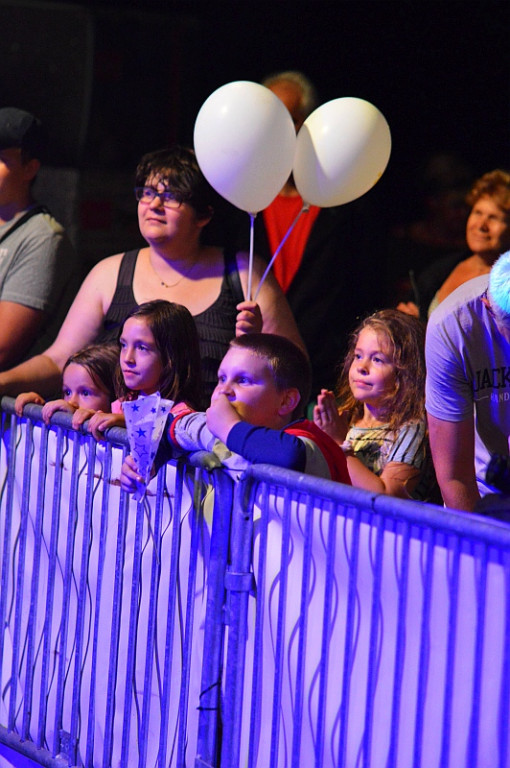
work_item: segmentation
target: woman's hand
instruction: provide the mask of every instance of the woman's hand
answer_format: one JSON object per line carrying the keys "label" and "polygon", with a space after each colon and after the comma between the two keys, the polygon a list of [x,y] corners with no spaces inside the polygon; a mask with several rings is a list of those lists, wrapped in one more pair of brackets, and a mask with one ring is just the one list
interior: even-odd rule
{"label": "woman's hand", "polygon": [[105,430],[112,427],[125,427],[125,418],[123,414],[119,414],[105,413],[101,411],[97,411],[90,419],[88,427],[89,432],[93,435],[95,439],[99,441],[103,439]]}
{"label": "woman's hand", "polygon": [[240,336],[249,333],[259,333],[262,331],[263,321],[260,307],[255,301],[243,301],[237,305],[238,314],[236,320],[236,336]]}
{"label": "woman's hand", "polygon": [[40,405],[44,405],[45,401],[38,393],[34,392],[26,392],[18,395],[15,400],[14,408],[16,415],[21,417],[23,413],[24,406],[32,403]]}
{"label": "woman's hand", "polygon": [[42,417],[45,424],[49,424],[50,420],[54,413],[60,411],[69,413],[73,415],[76,409],[72,404],[68,402],[63,399],[59,399],[55,400],[49,401],[43,406],[42,413]]}
{"label": "woman's hand", "polygon": [[344,443],[349,427],[349,413],[345,411],[339,413],[334,394],[330,390],[322,389],[317,400],[317,404],[314,408],[313,413],[314,423],[337,442],[340,446]]}

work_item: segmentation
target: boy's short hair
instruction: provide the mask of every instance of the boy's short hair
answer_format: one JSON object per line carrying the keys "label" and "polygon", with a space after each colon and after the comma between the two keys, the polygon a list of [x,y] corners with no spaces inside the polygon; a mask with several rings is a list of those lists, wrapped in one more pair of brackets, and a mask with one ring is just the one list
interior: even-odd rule
{"label": "boy's short hair", "polygon": [[258,356],[265,359],[272,372],[275,384],[279,391],[290,388],[297,388],[300,394],[300,401],[292,415],[293,419],[303,415],[311,395],[311,368],[309,360],[301,349],[287,338],[279,335],[266,333],[253,333],[242,335],[231,340],[230,347],[250,350]]}

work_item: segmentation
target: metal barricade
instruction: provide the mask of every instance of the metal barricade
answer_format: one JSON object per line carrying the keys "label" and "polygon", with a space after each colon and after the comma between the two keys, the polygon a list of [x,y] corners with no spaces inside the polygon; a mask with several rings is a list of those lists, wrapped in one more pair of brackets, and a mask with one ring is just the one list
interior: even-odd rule
{"label": "metal barricade", "polygon": [[318,768],[507,768],[510,764],[509,737],[510,699],[510,526],[494,520],[366,492],[273,467],[250,467],[236,490],[231,561],[227,583],[230,622],[227,655],[222,768],[264,768],[310,766]]}
{"label": "metal barricade", "polygon": [[216,762],[223,640],[224,577],[232,501],[232,480],[225,474],[200,463],[169,462],[150,483],[145,499],[138,504],[119,489],[120,466],[127,446],[125,430],[112,430],[103,443],[71,429],[69,414],[55,414],[50,429],[40,422],[41,407],[27,406],[24,420],[9,414],[13,401],[2,399],[0,530],[1,591],[0,596],[0,742],[47,766],[157,766],[212,765]]}
{"label": "metal barricade", "polygon": [[251,467],[235,480],[203,456],[168,463],[150,484],[145,501],[139,505],[120,491],[118,480],[126,443],[125,430],[112,430],[103,443],[71,429],[67,414],[54,415],[50,429],[41,424],[39,406],[28,406],[22,421],[12,415],[12,400],[4,397],[0,441],[0,685],[0,742],[44,766],[102,768],[190,766],[197,768],[302,768],[507,768],[510,764],[510,527],[497,521],[379,495],[273,467]]}

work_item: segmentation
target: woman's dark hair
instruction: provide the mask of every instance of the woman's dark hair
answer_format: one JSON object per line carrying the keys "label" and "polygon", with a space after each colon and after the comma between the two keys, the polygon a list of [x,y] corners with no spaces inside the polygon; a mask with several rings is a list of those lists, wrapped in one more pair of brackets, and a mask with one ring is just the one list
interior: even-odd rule
{"label": "woman's dark hair", "polygon": [[115,400],[116,396],[116,388],[115,383],[116,375],[116,371],[119,365],[119,349],[117,344],[113,343],[107,344],[89,345],[69,357],[66,362],[63,368],[63,373],[71,363],[82,366],[86,369],[95,385],[109,396],[111,402]]}
{"label": "woman's dark hair", "polygon": [[349,386],[349,370],[353,361],[359,335],[366,328],[372,329],[386,344],[391,361],[395,369],[395,386],[386,396],[385,410],[388,423],[393,430],[407,422],[421,420],[425,415],[425,358],[424,354],[425,334],[425,324],[417,318],[395,309],[386,309],[376,312],[363,320],[352,334],[338,383],[337,398],[341,409],[351,413],[350,423],[354,424],[362,418],[364,410],[363,404],[355,399]]}
{"label": "woman's dark hair", "polygon": [[[181,305],[163,300],[155,300],[141,304],[126,318],[144,318],[153,335],[156,346],[160,354],[163,369],[158,389],[163,398],[184,402],[196,409],[200,407],[202,398],[201,366],[198,335],[193,317],[187,308]],[[116,391],[119,398],[130,400],[136,399],[139,393],[127,388],[119,367],[116,378]]]}
{"label": "woman's dark hair", "polygon": [[137,166],[135,178],[135,185],[140,188],[150,183],[160,182],[171,191],[177,201],[191,205],[199,218],[206,218],[212,216],[215,197],[214,191],[201,172],[195,154],[192,149],[176,145],[171,148],[158,150],[144,155]]}

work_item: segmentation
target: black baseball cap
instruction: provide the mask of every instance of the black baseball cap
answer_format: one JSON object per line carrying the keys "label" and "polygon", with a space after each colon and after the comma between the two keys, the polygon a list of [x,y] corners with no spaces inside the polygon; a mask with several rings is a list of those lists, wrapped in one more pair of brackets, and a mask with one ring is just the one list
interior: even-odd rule
{"label": "black baseball cap", "polygon": [[32,158],[39,159],[44,152],[45,144],[45,137],[40,120],[28,112],[14,107],[5,107],[0,109],[0,150],[12,148],[20,148]]}

